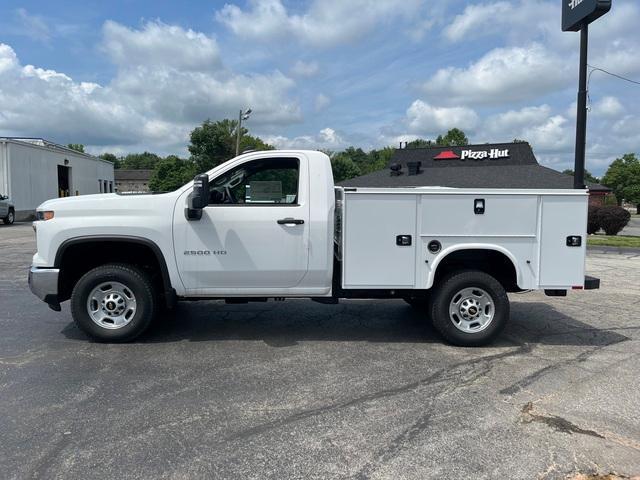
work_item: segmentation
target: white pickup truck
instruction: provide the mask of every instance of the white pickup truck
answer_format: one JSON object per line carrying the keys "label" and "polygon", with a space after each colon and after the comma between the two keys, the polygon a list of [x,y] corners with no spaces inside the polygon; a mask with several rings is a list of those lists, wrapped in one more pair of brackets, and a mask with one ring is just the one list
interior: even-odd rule
{"label": "white pickup truck", "polygon": [[500,333],[510,316],[507,293],[541,288],[549,295],[564,296],[568,290],[598,288],[600,280],[585,276],[587,192],[579,190],[537,190],[426,188],[335,188],[330,161],[324,153],[313,151],[268,151],[244,154],[217,167],[174,192],[150,195],[103,194],[50,200],[39,206],[34,224],[38,244],[29,275],[31,291],[59,312],[61,302],[69,299],[74,322],[91,337],[103,341],[128,341],[140,335],[162,309],[170,308],[180,299],[223,299],[230,303],[289,298],[310,298],[325,304],[351,298],[400,298],[421,309],[448,342],[469,347],[488,343]]}

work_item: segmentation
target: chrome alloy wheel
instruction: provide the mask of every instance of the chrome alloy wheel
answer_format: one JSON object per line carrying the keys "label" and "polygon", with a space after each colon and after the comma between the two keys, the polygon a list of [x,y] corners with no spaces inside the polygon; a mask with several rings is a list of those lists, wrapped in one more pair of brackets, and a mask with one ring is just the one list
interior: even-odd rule
{"label": "chrome alloy wheel", "polygon": [[118,282],[103,282],[93,289],[88,297],[87,304],[87,311],[92,321],[102,328],[111,329],[118,329],[128,325],[135,315],[137,306],[135,296],[130,288],[123,284]]}
{"label": "chrome alloy wheel", "polygon": [[485,291],[479,288],[472,287],[459,290],[452,298],[449,307],[449,315],[450,319],[456,328],[466,333],[476,333],[481,331],[488,327],[493,320],[495,311],[494,303],[490,295]]}

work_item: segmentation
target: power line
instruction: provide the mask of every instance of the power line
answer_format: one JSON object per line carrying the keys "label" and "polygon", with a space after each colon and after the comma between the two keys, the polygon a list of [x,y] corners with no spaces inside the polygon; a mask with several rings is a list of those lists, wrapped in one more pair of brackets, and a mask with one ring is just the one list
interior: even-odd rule
{"label": "power line", "polygon": [[587,93],[588,103],[587,110],[590,111],[591,106],[590,87],[589,89],[591,77],[594,72],[598,71],[614,77],[633,84],[640,85],[640,82],[628,78],[618,74],[613,73],[599,67],[594,66],[589,64],[587,64],[591,69],[588,75],[587,82]]}
{"label": "power line", "polygon": [[590,73],[589,74],[589,80],[591,76],[595,71],[599,71],[609,75],[628,82],[638,85],[640,85],[640,81],[633,80],[631,79],[618,74],[613,73],[599,67],[597,67],[593,66],[589,64],[588,65],[591,69]]}

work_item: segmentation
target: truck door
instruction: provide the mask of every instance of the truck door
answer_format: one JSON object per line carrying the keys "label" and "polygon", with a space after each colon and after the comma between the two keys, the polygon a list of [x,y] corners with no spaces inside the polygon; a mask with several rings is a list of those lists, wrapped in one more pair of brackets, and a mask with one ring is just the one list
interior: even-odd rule
{"label": "truck door", "polygon": [[292,157],[267,157],[260,159],[253,159],[227,170],[211,180],[209,205],[203,209],[202,219],[188,222],[180,210],[176,209],[174,235],[176,260],[185,288],[195,294],[215,293],[216,288],[229,294],[229,289],[238,289],[234,293],[246,293],[252,289],[274,289],[296,287],[305,276],[308,266],[309,216],[309,178],[306,160]]}

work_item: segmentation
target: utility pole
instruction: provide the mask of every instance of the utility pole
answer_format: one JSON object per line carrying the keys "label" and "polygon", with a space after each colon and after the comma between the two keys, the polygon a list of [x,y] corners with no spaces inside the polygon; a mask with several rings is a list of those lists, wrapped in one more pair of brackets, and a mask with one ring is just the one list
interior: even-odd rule
{"label": "utility pole", "polygon": [[237,131],[236,140],[236,156],[240,155],[240,143],[242,127],[242,121],[247,120],[252,112],[250,108],[245,111],[241,109],[239,112]]}

